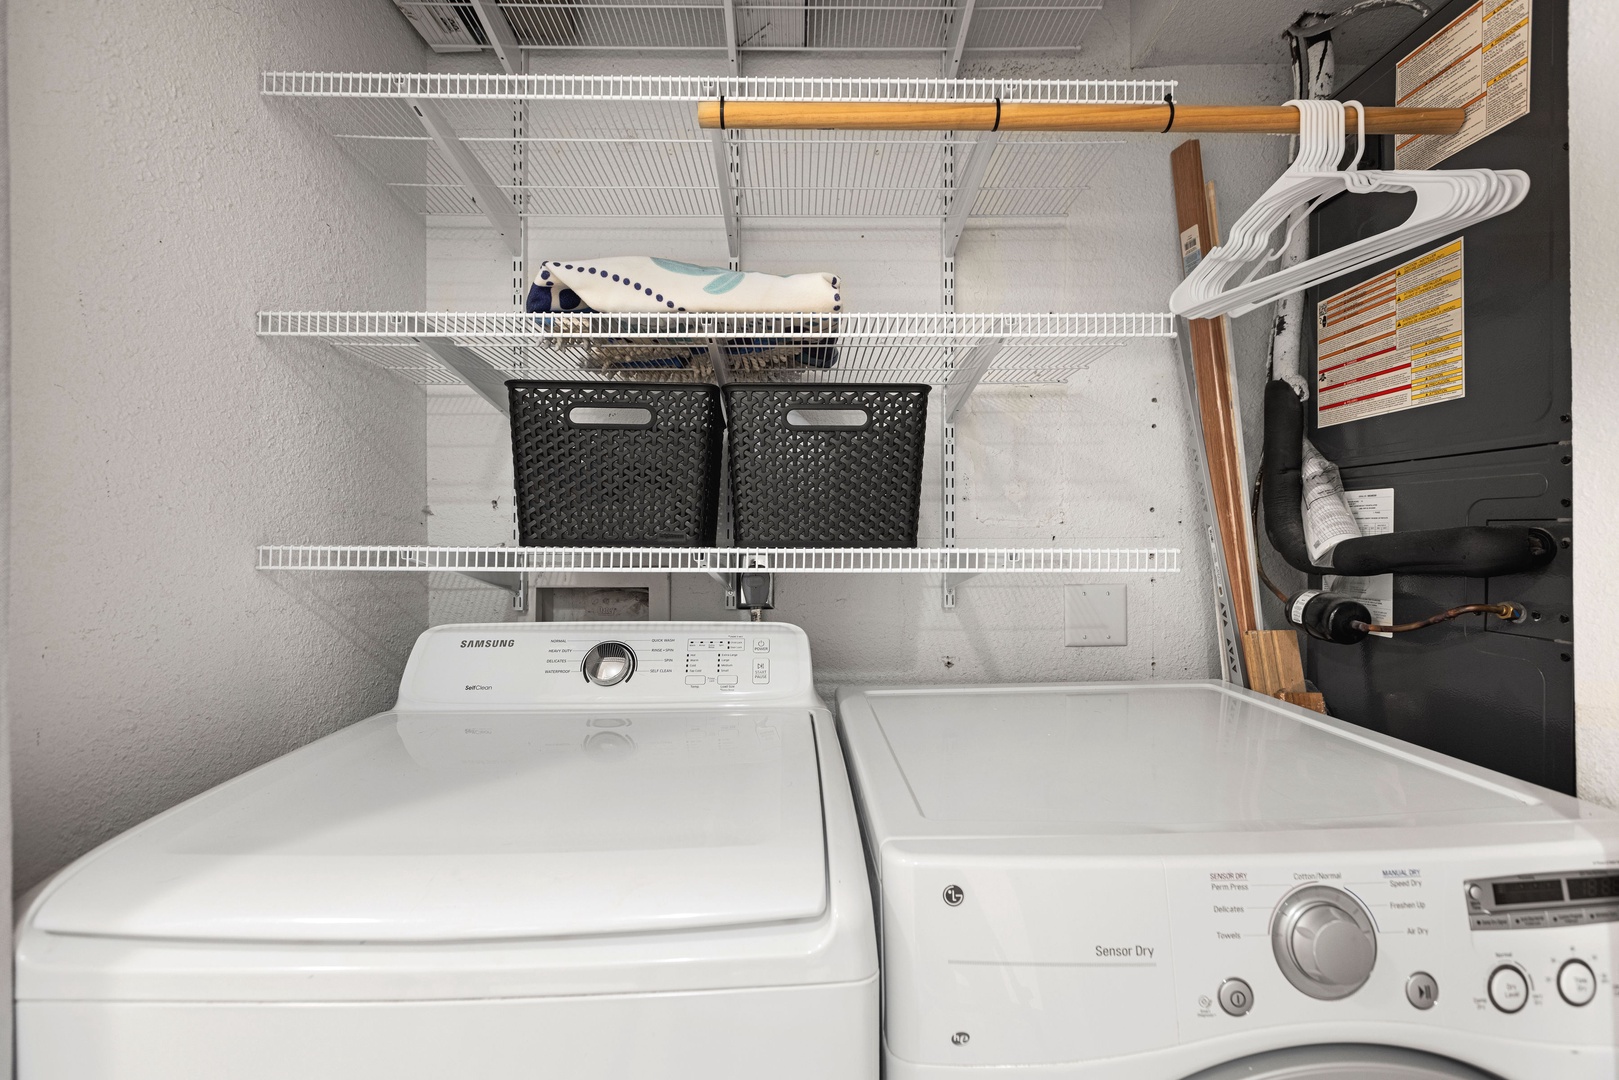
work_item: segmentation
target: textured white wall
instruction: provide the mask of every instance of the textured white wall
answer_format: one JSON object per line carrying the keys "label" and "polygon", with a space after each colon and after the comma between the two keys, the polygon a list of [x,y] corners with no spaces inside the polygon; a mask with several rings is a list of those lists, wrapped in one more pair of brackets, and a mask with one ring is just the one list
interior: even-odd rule
{"label": "textured white wall", "polygon": [[257,340],[253,315],[258,308],[412,308],[423,302],[423,225],[357,168],[298,108],[259,97],[262,69],[412,69],[425,64],[425,50],[389,0],[260,0],[232,5],[179,0],[114,5],[86,0],[34,0],[11,8],[9,34],[14,287],[11,697],[15,755],[16,883],[23,888],[110,835],[247,768],[391,703],[408,646],[427,618],[424,583],[408,575],[275,575],[254,571],[254,545],[270,541],[421,542],[425,470],[422,393],[321,346]]}
{"label": "textured white wall", "polygon": [[[964,583],[956,611],[942,611],[938,578],[921,575],[782,575],[774,615],[809,631],[823,688],[847,682],[1206,677],[1217,674],[1207,549],[1202,534],[1190,417],[1172,344],[1156,343],[1120,349],[1061,387],[982,387],[958,420],[958,543],[1164,545],[1183,549],[1182,574],[1112,578],[1129,589],[1130,644],[1122,648],[1065,649],[1061,586],[1085,576],[981,576]],[[1162,311],[1180,274],[1168,158],[1176,138],[1128,137],[1064,221],[973,224],[957,250],[957,307],[963,311]],[[939,310],[938,229],[909,223],[760,224],[743,232],[743,266],[780,273],[827,269],[841,275],[853,310]],[[430,532],[436,544],[511,542],[510,438],[503,418],[466,392],[449,391],[428,397]],[[1110,0],[1093,22],[1081,56],[1059,60],[984,58],[962,72],[976,77],[1178,77],[1184,101],[1281,101],[1287,94],[1286,70],[1276,65],[1129,70],[1129,4]],[[504,310],[509,296],[504,261],[490,234],[460,219],[433,221],[428,236],[428,302],[435,309]],[[530,259],[621,253],[661,254],[711,264],[726,258],[718,224],[628,230],[547,220],[529,229]],[[1205,167],[1232,219],[1285,167],[1286,140],[1264,137],[1204,138]],[[507,617],[506,599],[495,590],[446,577],[433,583],[433,620]],[[549,56],[531,61],[531,71],[713,72],[716,61]],[[873,74],[871,60],[746,56],[744,74]],[[676,618],[724,618],[719,587],[703,575],[674,575],[673,605]],[[1256,392],[1264,364],[1264,315],[1237,324],[1239,360]],[[921,543],[939,536],[937,427],[933,427],[922,494]],[[928,75],[937,67],[921,59],[885,58],[883,74]]]}
{"label": "textured white wall", "polygon": [[10,324],[9,147],[5,86],[6,0],[0,0],[0,918],[0,941],[5,947],[7,962],[0,963],[0,1001],[7,1006],[0,1009],[0,1076],[12,1075],[12,969],[11,962],[12,835],[9,682],[6,643],[9,639],[10,521],[10,359],[11,345]]}
{"label": "textured white wall", "polygon": [[1610,0],[1573,0],[1570,9],[1569,81],[1571,265],[1574,470],[1574,497],[1578,513],[1573,584],[1576,607],[1576,753],[1578,794],[1619,808],[1619,624],[1610,614],[1619,607],[1619,503],[1619,430],[1607,408],[1619,405],[1619,364],[1614,363],[1619,332],[1619,225],[1611,207],[1619,168],[1619,122],[1610,103],[1612,58],[1619,45],[1619,7]]}

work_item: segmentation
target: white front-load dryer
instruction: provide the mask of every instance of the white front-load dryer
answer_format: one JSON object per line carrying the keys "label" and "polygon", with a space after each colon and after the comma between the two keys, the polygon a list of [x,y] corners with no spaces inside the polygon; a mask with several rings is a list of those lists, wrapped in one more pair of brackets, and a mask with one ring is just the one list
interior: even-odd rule
{"label": "white front-load dryer", "polygon": [[1619,814],[1236,688],[1213,683],[846,689],[839,697],[840,723],[879,895],[886,1075],[892,1080],[945,1080],[1013,1076],[1026,1080],[1609,1080],[1619,1074]]}
{"label": "white front-load dryer", "polygon": [[441,1080],[448,1078],[875,1078],[878,1068],[877,964],[871,901],[846,772],[831,717],[813,691],[808,643],[799,629],[778,623],[444,625],[422,635],[410,656],[396,709],[353,725],[210,791],[105,844],[53,878],[21,916],[17,949],[17,1050],[21,1080]]}

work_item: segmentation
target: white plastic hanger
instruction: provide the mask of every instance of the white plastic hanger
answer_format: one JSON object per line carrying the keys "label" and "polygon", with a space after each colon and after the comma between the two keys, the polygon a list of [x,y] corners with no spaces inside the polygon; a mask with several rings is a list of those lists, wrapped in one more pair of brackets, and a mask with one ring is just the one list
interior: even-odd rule
{"label": "white plastic hanger", "polygon": [[[1225,243],[1212,249],[1171,295],[1170,310],[1193,319],[1244,314],[1293,293],[1399,254],[1507,211],[1518,205],[1529,191],[1529,176],[1518,170],[1357,170],[1365,147],[1364,109],[1352,101],[1361,120],[1357,154],[1346,170],[1336,166],[1343,153],[1345,102],[1297,100],[1287,103],[1300,110],[1300,148],[1294,163],[1232,226]],[[1379,191],[1414,191],[1418,202],[1406,221],[1392,228],[1264,276],[1256,276],[1286,248],[1286,239],[1272,248],[1270,240],[1296,210],[1311,207],[1343,192],[1358,194]]]}

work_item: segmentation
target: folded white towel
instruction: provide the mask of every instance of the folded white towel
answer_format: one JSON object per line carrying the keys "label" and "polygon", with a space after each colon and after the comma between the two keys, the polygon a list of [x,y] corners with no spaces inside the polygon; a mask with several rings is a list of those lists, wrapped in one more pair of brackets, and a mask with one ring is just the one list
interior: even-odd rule
{"label": "folded white towel", "polygon": [[826,272],[783,276],[694,265],[660,258],[632,256],[574,261],[543,261],[533,283],[540,288],[562,287],[574,291],[587,307],[598,312],[741,312],[746,313],[801,312],[829,313],[842,311],[839,278]]}

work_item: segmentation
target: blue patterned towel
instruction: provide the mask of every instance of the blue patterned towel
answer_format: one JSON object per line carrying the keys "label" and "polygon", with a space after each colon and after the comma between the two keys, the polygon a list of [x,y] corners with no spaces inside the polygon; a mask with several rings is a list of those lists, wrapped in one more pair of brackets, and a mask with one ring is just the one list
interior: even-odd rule
{"label": "blue patterned towel", "polygon": [[708,267],[659,258],[634,256],[574,261],[542,261],[529,295],[528,311],[574,312],[587,311],[637,313],[668,312],[720,313],[841,312],[842,303],[838,277],[823,272],[783,276]]}

